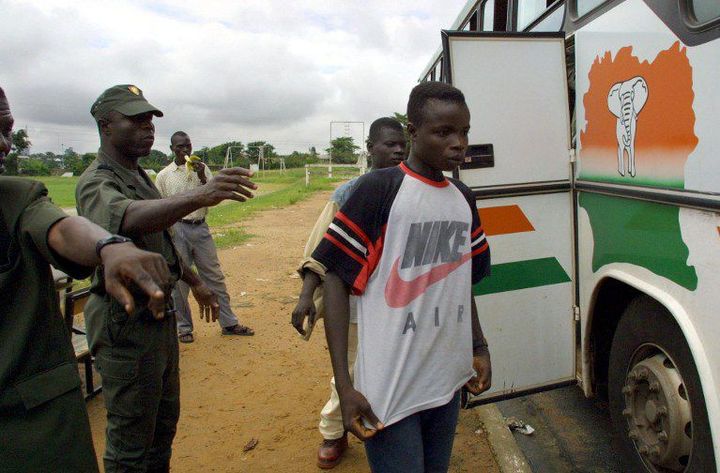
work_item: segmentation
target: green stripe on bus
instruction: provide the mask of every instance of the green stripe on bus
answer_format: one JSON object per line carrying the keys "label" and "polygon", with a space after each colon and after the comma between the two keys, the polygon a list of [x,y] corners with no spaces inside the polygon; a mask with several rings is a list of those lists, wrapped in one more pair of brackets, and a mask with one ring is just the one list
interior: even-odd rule
{"label": "green stripe on bus", "polygon": [[477,296],[562,283],[572,281],[555,257],[528,260],[491,265],[491,276],[484,279],[479,283],[473,286],[473,294]]}

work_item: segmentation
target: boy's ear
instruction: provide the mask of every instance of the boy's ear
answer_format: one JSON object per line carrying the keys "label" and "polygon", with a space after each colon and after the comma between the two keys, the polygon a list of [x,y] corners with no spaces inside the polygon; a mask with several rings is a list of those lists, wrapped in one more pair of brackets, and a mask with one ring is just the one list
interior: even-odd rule
{"label": "boy's ear", "polygon": [[412,139],[414,140],[416,136],[417,132],[417,128],[416,127],[412,122],[408,122],[406,126],[407,131],[411,138]]}
{"label": "boy's ear", "polygon": [[372,154],[373,144],[373,142],[372,141],[368,139],[366,142],[366,147],[368,154]]}

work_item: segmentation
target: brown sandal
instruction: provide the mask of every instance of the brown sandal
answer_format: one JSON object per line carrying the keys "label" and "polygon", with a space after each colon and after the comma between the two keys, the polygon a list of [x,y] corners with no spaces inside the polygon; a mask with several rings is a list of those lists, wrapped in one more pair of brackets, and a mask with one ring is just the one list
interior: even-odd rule
{"label": "brown sandal", "polygon": [[178,338],[181,343],[190,343],[194,342],[194,337],[192,333],[188,333],[184,334],[180,334]]}

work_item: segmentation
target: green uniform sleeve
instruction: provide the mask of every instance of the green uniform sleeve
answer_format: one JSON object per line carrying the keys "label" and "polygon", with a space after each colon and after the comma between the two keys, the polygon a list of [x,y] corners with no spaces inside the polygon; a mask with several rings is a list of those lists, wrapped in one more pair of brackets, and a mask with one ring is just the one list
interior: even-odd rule
{"label": "green uniform sleeve", "polygon": [[118,183],[101,175],[97,175],[82,183],[79,183],[76,189],[76,195],[78,214],[88,219],[113,234],[119,234],[126,209],[134,201],[123,194]]}
{"label": "green uniform sleeve", "polygon": [[47,191],[43,187],[44,193],[32,201],[25,209],[19,219],[19,231],[21,235],[29,237],[36,248],[47,262],[76,279],[84,279],[92,273],[93,268],[78,265],[64,258],[51,249],[48,242],[49,231],[56,223],[69,216],[53,204],[46,195]]}

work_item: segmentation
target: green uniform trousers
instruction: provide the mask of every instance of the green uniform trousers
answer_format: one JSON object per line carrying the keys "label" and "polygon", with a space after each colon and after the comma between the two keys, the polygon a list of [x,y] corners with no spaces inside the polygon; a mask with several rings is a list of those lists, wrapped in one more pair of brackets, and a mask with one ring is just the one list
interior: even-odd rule
{"label": "green uniform trousers", "polygon": [[[106,450],[103,458],[106,473],[127,472],[167,472],[169,468],[171,449],[179,416],[179,359],[175,316],[167,316],[161,321],[157,321],[146,311],[129,317],[123,310],[111,310],[99,319],[94,313],[88,322],[95,329],[89,331],[94,349],[97,367],[102,376],[104,397],[107,410]],[[102,319],[102,326],[97,326]]]}

